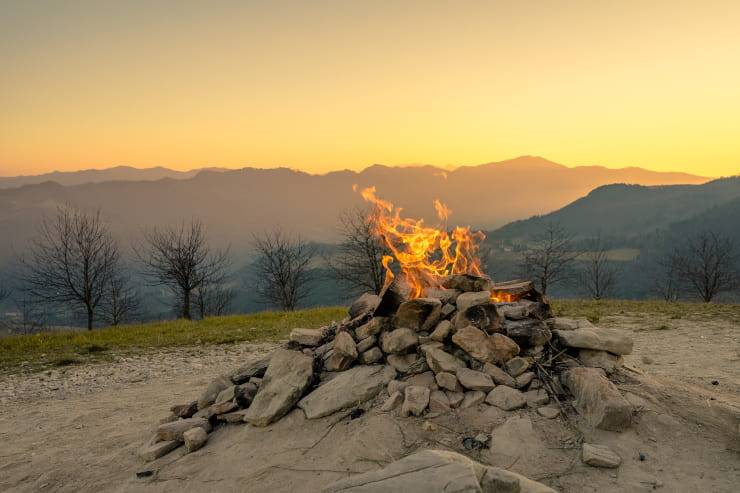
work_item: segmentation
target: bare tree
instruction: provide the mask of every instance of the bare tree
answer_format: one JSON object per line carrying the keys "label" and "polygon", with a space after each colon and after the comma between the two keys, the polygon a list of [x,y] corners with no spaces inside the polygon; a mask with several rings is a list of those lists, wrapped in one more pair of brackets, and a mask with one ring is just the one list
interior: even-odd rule
{"label": "bare tree", "polygon": [[661,297],[667,302],[677,302],[681,291],[681,280],[679,274],[678,266],[674,255],[669,256],[659,260],[654,273],[651,289],[654,293]]}
{"label": "bare tree", "polygon": [[592,299],[597,300],[603,299],[612,292],[616,284],[618,277],[618,270],[615,264],[608,259],[608,250],[600,234],[591,240],[587,251],[582,254],[580,259],[583,263],[583,267],[580,273],[580,277],[581,285]]}
{"label": "bare tree", "polygon": [[165,286],[171,290],[176,299],[175,305],[178,309],[180,316],[186,319],[192,319],[191,306],[194,294],[201,286],[221,283],[226,276],[230,263],[228,250],[215,250],[208,246],[204,227],[201,221],[193,220],[189,223],[182,222],[179,226],[153,229],[144,231],[144,242],[134,246],[134,250],[144,269],[144,273],[151,285]]}
{"label": "bare tree", "polygon": [[573,264],[579,254],[574,245],[572,237],[559,223],[544,223],[540,231],[530,238],[529,246],[523,255],[522,267],[527,276],[535,281],[542,294],[547,294],[548,289],[558,283],[566,280],[573,276]]}
{"label": "bare tree", "polygon": [[253,235],[254,246],[257,253],[256,270],[257,277],[256,288],[257,293],[262,301],[286,311],[293,311],[308,294],[307,286],[311,279],[309,265],[315,254],[315,247],[299,237],[290,237],[278,228],[260,235]]}
{"label": "bare tree", "polygon": [[737,279],[735,246],[732,240],[718,233],[710,231],[704,231],[687,239],[686,244],[674,253],[672,260],[682,281],[692,290],[696,292],[704,302],[711,302],[717,294],[734,289]]}
{"label": "bare tree", "polygon": [[108,288],[108,292],[101,307],[101,317],[109,325],[116,326],[122,323],[134,321],[139,312],[140,302],[137,291],[131,286],[130,279],[122,273],[116,273],[112,278]]}
{"label": "bare tree", "polygon": [[195,304],[198,314],[201,319],[210,316],[220,316],[226,313],[235,296],[234,291],[217,284],[205,284],[197,290],[195,298]]}
{"label": "bare tree", "polygon": [[57,305],[64,305],[70,309],[83,311],[86,316],[88,330],[92,330],[96,312],[107,292],[110,283],[119,261],[119,253],[117,245],[108,228],[102,220],[99,211],[95,213],[88,213],[72,207],[60,207],[53,219],[44,218],[37,237],[32,240],[26,255],[20,259],[23,269],[22,278],[30,299]]}
{"label": "bare tree", "polygon": [[27,334],[33,333],[41,330],[45,328],[47,324],[47,320],[46,305],[37,301],[32,299],[31,295],[26,290],[22,290],[19,296],[14,297],[14,303],[18,312],[18,317],[13,320],[11,325],[16,333]]}
{"label": "bare tree", "polygon": [[343,212],[339,217],[339,229],[341,236],[341,240],[335,252],[323,255],[333,277],[353,291],[370,291],[379,294],[384,284],[385,270],[381,263],[382,257],[390,253],[382,240],[374,233],[371,212],[360,207]]}

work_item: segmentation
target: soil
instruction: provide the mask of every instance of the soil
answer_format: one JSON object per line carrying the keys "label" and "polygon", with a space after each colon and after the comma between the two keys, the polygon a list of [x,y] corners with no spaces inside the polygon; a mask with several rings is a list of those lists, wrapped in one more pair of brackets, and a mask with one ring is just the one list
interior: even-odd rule
{"label": "soil", "polygon": [[[298,409],[276,424],[260,429],[245,425],[231,425],[216,429],[203,449],[185,456],[181,449],[147,465],[136,454],[171,405],[196,398],[211,379],[269,351],[274,346],[248,344],[156,352],[118,359],[112,363],[72,366],[38,374],[5,375],[0,380],[0,491],[226,491],[318,491],[324,486],[347,475],[377,468],[424,447],[456,450],[480,461],[507,468],[543,482],[562,492],[687,491],[735,492],[740,481],[740,327],[717,319],[703,323],[635,315],[604,318],[599,325],[626,328],[634,332],[635,353],[625,359],[627,368],[617,375],[618,386],[637,407],[634,427],[622,433],[586,429],[576,416],[570,416],[583,434],[566,419],[548,420],[527,409],[508,413],[486,405],[434,418],[398,418],[367,403],[368,412],[353,420],[346,412],[308,421]],[[598,469],[581,464],[579,440],[611,446],[624,460],[619,469]],[[495,436],[490,450],[465,450],[462,439],[483,432]],[[517,415],[527,419],[508,422]]]}

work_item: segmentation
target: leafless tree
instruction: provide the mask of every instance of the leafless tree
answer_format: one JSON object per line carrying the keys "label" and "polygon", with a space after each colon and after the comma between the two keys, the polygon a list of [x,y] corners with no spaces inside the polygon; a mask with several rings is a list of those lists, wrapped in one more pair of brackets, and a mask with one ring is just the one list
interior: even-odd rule
{"label": "leafless tree", "polygon": [[573,238],[560,224],[551,222],[542,224],[541,230],[530,238],[528,248],[523,255],[522,267],[527,277],[533,279],[542,293],[547,294],[548,289],[558,283],[573,277],[573,263],[580,254],[574,246]]}
{"label": "leafless tree", "polygon": [[618,270],[615,264],[608,259],[608,250],[600,234],[591,240],[588,249],[578,258],[582,261],[583,266],[579,277],[583,288],[592,299],[599,300],[608,296],[613,290],[616,284],[618,277]]}
{"label": "leafless tree", "polygon": [[42,222],[37,237],[32,240],[27,251],[27,255],[21,257],[22,279],[30,299],[56,305],[63,305],[73,310],[80,310],[85,313],[88,330],[92,330],[97,310],[107,293],[110,282],[119,262],[119,254],[118,247],[107,226],[102,220],[99,212],[90,213],[71,207],[60,207],[53,219],[45,218]]}
{"label": "leafless tree", "polygon": [[27,334],[33,333],[41,330],[45,328],[47,324],[47,320],[46,305],[35,300],[31,296],[26,290],[22,290],[18,296],[14,296],[14,303],[19,315],[12,321],[11,326],[16,333]]}
{"label": "leafless tree", "polygon": [[654,272],[652,284],[651,288],[654,293],[661,297],[667,302],[677,302],[681,291],[681,281],[676,260],[674,255],[670,255],[665,258],[658,260],[657,266]]}
{"label": "leafless tree", "polygon": [[371,291],[378,294],[383,287],[385,271],[381,264],[382,256],[390,253],[382,240],[374,234],[373,229],[371,212],[360,207],[343,212],[339,217],[339,229],[341,236],[341,241],[335,251],[323,256],[333,277],[353,291]]}
{"label": "leafless tree", "polygon": [[254,247],[257,253],[256,268],[256,291],[262,301],[286,311],[293,311],[308,294],[307,286],[311,280],[310,264],[315,254],[315,247],[299,237],[290,237],[281,230],[278,228],[260,235],[253,235]]}
{"label": "leafless tree", "polygon": [[711,302],[717,294],[734,289],[738,278],[736,268],[737,257],[734,244],[732,240],[718,233],[710,231],[703,231],[687,239],[685,245],[674,253],[672,260],[682,281],[692,290],[696,292],[704,302]]}
{"label": "leafless tree", "polygon": [[195,298],[195,304],[198,314],[201,319],[210,316],[220,316],[226,313],[235,296],[234,291],[217,284],[205,284],[197,290]]}
{"label": "leafless tree", "polygon": [[180,316],[186,319],[192,319],[191,306],[195,292],[204,285],[220,284],[227,275],[230,262],[228,250],[216,250],[208,246],[205,229],[201,221],[193,220],[188,223],[184,222],[177,226],[144,230],[144,242],[133,246],[134,250],[144,269],[144,273],[151,285],[165,286],[171,290],[176,299],[175,305],[178,309]]}
{"label": "leafless tree", "polygon": [[139,313],[140,301],[138,294],[131,284],[130,279],[120,272],[113,276],[108,287],[108,292],[101,307],[101,317],[109,325],[116,326],[122,323],[133,321]]}

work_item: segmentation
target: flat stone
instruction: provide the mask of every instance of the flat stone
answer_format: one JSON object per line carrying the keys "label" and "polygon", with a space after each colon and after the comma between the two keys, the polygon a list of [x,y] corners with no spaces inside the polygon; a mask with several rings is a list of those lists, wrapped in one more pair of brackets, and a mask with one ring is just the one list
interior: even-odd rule
{"label": "flat stone", "polygon": [[462,292],[469,292],[490,291],[492,284],[493,284],[490,278],[466,274],[455,274],[448,277],[442,281],[442,285],[446,288],[458,290]]}
{"label": "flat stone", "polygon": [[324,367],[326,371],[333,372],[341,372],[347,370],[351,366],[355,359],[350,356],[337,352],[336,353],[333,349],[324,356]]}
{"label": "flat stone", "polygon": [[401,328],[388,332],[384,332],[381,338],[381,346],[384,352],[389,353],[400,353],[404,352],[418,344],[418,337],[414,330],[407,328]]}
{"label": "flat stone", "polygon": [[397,408],[403,402],[404,398],[403,393],[399,391],[396,391],[388,397],[382,406],[381,409],[382,412],[389,412]]}
{"label": "flat stone", "polygon": [[248,382],[251,378],[258,377],[258,378],[263,376],[269,364],[270,359],[269,357],[265,357],[252,362],[241,367],[237,371],[230,375],[230,379],[234,384],[239,385]]}
{"label": "flat stone", "polygon": [[489,404],[497,407],[506,411],[510,411],[524,407],[527,403],[526,399],[523,394],[519,391],[506,386],[498,386],[489,393],[485,399],[485,402]]}
{"label": "flat stone", "polygon": [[457,368],[461,368],[466,366],[463,361],[448,353],[439,348],[431,348],[425,352],[427,364],[436,373],[442,372],[455,373]]}
{"label": "flat stone", "polygon": [[360,363],[366,365],[370,365],[378,363],[383,359],[383,354],[381,350],[376,345],[368,350],[362,353],[359,358]]}
{"label": "flat stone", "polygon": [[526,387],[533,381],[535,376],[533,372],[526,372],[515,378],[515,389],[522,389]]}
{"label": "flat stone", "polygon": [[484,373],[467,368],[458,368],[456,375],[458,380],[463,387],[469,390],[477,390],[485,392],[491,391],[496,386],[490,376]]}
{"label": "flat stone", "polygon": [[515,357],[505,362],[504,368],[511,376],[516,378],[528,370],[531,364],[531,360],[527,358],[521,357]]}
{"label": "flat stone", "polygon": [[227,401],[223,402],[214,404],[207,408],[209,416],[208,417],[216,416],[228,413],[238,408],[237,404],[232,401]]}
{"label": "flat stone", "polygon": [[278,349],[274,352],[261,385],[244,419],[254,426],[266,426],[284,416],[299,400],[312,380],[313,374],[313,359],[301,353],[284,349]]}
{"label": "flat stone", "polygon": [[357,328],[355,331],[356,337],[360,340],[364,339],[373,335],[377,335],[389,325],[389,319],[386,317],[382,317],[376,316],[371,319],[365,324]]}
{"label": "flat stone", "polygon": [[427,331],[434,327],[440,319],[442,302],[438,299],[432,298],[417,298],[402,303],[399,307],[394,318],[394,325],[399,328],[408,328],[414,331]]}
{"label": "flat stone", "polygon": [[190,429],[183,434],[183,439],[185,447],[188,453],[193,452],[199,449],[204,446],[208,439],[208,435],[203,428],[198,427]]}
{"label": "flat stone", "polygon": [[465,392],[463,400],[459,405],[459,409],[466,409],[475,406],[484,402],[486,398],[486,393],[481,391],[469,391]]}
{"label": "flat stone", "polygon": [[451,405],[447,396],[444,391],[436,390],[435,391],[431,391],[429,399],[429,408],[430,412],[437,413],[445,413],[451,411]]}
{"label": "flat stone", "polygon": [[364,293],[349,306],[348,313],[351,319],[354,319],[364,314],[375,310],[380,302],[380,297],[373,293]]}
{"label": "flat stone", "polygon": [[631,404],[607,378],[602,370],[593,368],[573,368],[563,373],[562,378],[563,382],[575,397],[573,404],[576,409],[585,419],[588,423],[597,428],[612,431],[621,431],[631,426],[633,408]]}
{"label": "flat stone", "polygon": [[610,468],[617,468],[621,463],[621,458],[607,446],[587,443],[583,443],[582,450],[582,459],[585,464],[595,467]]}
{"label": "flat stone", "polygon": [[426,287],[423,291],[424,298],[435,298],[440,300],[444,304],[448,304],[455,303],[456,298],[462,293],[455,289],[441,288]]}
{"label": "flat stone", "polygon": [[316,329],[296,328],[291,331],[288,339],[303,346],[315,347],[321,345],[326,333],[326,328]]}
{"label": "flat stone", "polygon": [[449,404],[451,408],[456,408],[460,406],[463,401],[464,397],[464,392],[453,392],[448,390],[444,390],[445,394],[447,395]]}
{"label": "flat stone", "polygon": [[505,385],[513,388],[516,387],[515,379],[501,368],[497,366],[490,363],[484,363],[482,371],[490,376],[496,385]]}
{"label": "flat stone", "polygon": [[214,403],[219,393],[225,389],[233,385],[232,380],[224,376],[219,376],[211,382],[199,398],[197,406],[199,410],[207,408]]}
{"label": "flat stone", "polygon": [[244,422],[244,418],[248,410],[244,409],[242,410],[234,411],[217,416],[218,421],[229,423],[240,423]]}
{"label": "flat stone", "polygon": [[399,355],[401,354],[392,354],[388,356],[387,360],[388,364],[395,368],[398,372],[403,373],[407,373],[412,366],[417,363],[421,356],[415,353]]}
{"label": "flat stone", "polygon": [[462,392],[464,391],[457,378],[455,374],[447,372],[440,372],[435,375],[436,381],[438,386],[449,391],[454,392]]}
{"label": "flat stone", "polygon": [[445,319],[447,319],[451,317],[456,311],[456,306],[450,303],[447,303],[442,306],[441,311],[441,317]]}
{"label": "flat stone", "polygon": [[452,323],[448,320],[441,320],[437,325],[430,337],[434,341],[440,342],[444,342],[449,336],[453,328]]}
{"label": "flat stone", "polygon": [[249,407],[254,399],[258,390],[256,383],[248,382],[239,386],[237,394],[236,392],[235,400],[238,405],[243,408]]}
{"label": "flat stone", "polygon": [[387,391],[390,396],[396,392],[404,393],[405,387],[409,385],[408,381],[392,380],[387,384]]}
{"label": "flat stone", "polygon": [[559,416],[560,412],[558,408],[548,406],[538,407],[537,410],[538,414],[543,417],[547,419],[553,419]]}
{"label": "flat stone", "polygon": [[525,398],[529,407],[534,408],[538,408],[543,405],[549,403],[549,396],[544,389],[537,389],[535,390],[530,390],[524,393]]}
{"label": "flat stone", "polygon": [[527,320],[510,321],[506,320],[503,324],[503,328],[507,336],[509,337],[522,347],[529,347],[542,346],[548,343],[552,337],[552,333],[545,323],[539,320],[533,319],[525,319]]}
{"label": "flat stone", "polygon": [[217,396],[215,400],[214,404],[219,404],[230,401],[233,401],[239,391],[239,386],[233,385],[221,391]]}
{"label": "flat stone", "polygon": [[407,385],[421,386],[425,386],[431,390],[437,390],[438,388],[435,377],[434,373],[430,371],[418,374],[412,376],[406,380]]}
{"label": "flat stone", "polygon": [[365,338],[361,340],[356,345],[356,349],[358,353],[362,353],[367,351],[375,345],[377,341],[377,337],[374,335]]}
{"label": "flat stone", "polygon": [[466,292],[461,294],[457,297],[456,304],[458,310],[462,312],[473,306],[491,302],[491,291],[478,291],[476,292]]}
{"label": "flat stone", "polygon": [[584,318],[577,318],[555,317],[548,320],[549,325],[555,330],[575,330],[581,328],[593,328],[594,326],[590,321]]}
{"label": "flat stone", "polygon": [[494,333],[503,331],[501,326],[503,318],[497,309],[495,304],[491,302],[487,302],[471,306],[464,311],[458,310],[453,320],[454,327],[458,330],[471,325],[487,333]]}
{"label": "flat stone", "polygon": [[348,332],[344,331],[339,331],[334,338],[333,352],[349,357],[353,359],[357,358],[358,354],[354,340]]}
{"label": "flat stone", "polygon": [[623,359],[622,356],[616,355],[608,352],[588,349],[580,349],[578,356],[579,361],[586,367],[601,368],[608,374],[613,373],[618,368],[622,366]]}
{"label": "flat stone", "polygon": [[191,417],[197,410],[197,399],[188,403],[172,406],[170,409],[172,414],[180,418],[187,418]]}
{"label": "flat stone", "polygon": [[554,332],[562,345],[568,347],[606,351],[618,355],[631,354],[633,347],[633,340],[627,331],[621,329],[589,327],[585,327],[572,330],[555,330]]}
{"label": "flat stone", "polygon": [[162,441],[183,441],[183,434],[190,429],[198,427],[203,428],[205,432],[211,432],[211,426],[207,419],[193,417],[159,425],[157,429],[156,436],[157,440]]}
{"label": "flat stone", "polygon": [[452,337],[452,341],[459,347],[465,351],[472,357],[482,362],[495,363],[499,364],[504,362],[519,354],[520,347],[513,341],[506,336],[499,334],[487,335],[481,330],[473,326],[467,326],[457,331]]}
{"label": "flat stone", "polygon": [[404,390],[404,400],[401,411],[401,415],[405,417],[410,416],[408,415],[420,416],[429,405],[430,393],[431,395],[429,388],[420,386],[410,385]]}
{"label": "flat stone", "polygon": [[160,441],[147,444],[140,449],[138,453],[141,459],[147,462],[155,460],[165,455],[180,446],[182,442],[177,440],[170,440],[166,441]]}
{"label": "flat stone", "polygon": [[298,402],[298,407],[302,409],[308,419],[314,419],[324,417],[343,409],[354,407],[375,397],[395,377],[395,370],[387,366],[373,365],[375,366],[358,366],[344,372],[320,386]]}

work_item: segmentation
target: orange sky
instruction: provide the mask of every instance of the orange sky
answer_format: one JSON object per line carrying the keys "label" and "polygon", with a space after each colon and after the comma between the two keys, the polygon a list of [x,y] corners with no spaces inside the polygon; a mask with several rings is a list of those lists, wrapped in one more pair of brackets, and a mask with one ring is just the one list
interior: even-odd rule
{"label": "orange sky", "polygon": [[0,176],[126,164],[139,167],[162,165],[179,169],[213,166],[237,167],[286,165],[316,172],[382,163],[474,164],[533,153],[569,165],[640,166],[656,170],[677,170],[712,176],[740,174],[740,1],[535,1],[525,2],[347,1],[291,2],[287,1],[199,2],[8,0],[0,3]]}

